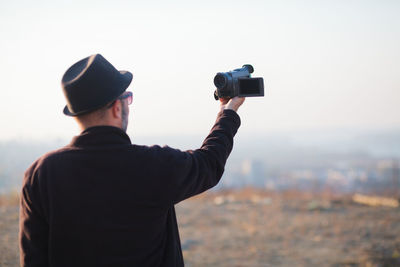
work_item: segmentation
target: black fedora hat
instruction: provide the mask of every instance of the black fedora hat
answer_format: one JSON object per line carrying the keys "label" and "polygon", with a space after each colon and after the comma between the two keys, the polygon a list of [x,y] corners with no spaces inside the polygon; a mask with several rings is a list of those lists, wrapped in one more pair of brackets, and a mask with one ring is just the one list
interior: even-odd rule
{"label": "black fedora hat", "polygon": [[95,54],[79,61],[70,67],[65,73],[62,78],[62,87],[67,103],[63,111],[65,115],[72,116],[81,115],[93,111],[102,107],[108,103],[116,99],[127,89],[131,82],[132,78],[132,74],[127,71],[119,71],[100,54]]}

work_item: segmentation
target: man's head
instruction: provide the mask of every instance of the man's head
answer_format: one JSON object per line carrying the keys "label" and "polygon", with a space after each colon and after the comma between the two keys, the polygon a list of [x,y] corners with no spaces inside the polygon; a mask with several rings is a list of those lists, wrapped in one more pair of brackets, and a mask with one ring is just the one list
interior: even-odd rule
{"label": "man's head", "polygon": [[109,103],[105,106],[88,113],[85,113],[81,115],[74,116],[74,117],[82,131],[90,127],[97,126],[105,125],[112,126],[120,128],[125,131],[127,130],[129,113],[129,106],[132,102],[132,92],[126,91],[115,100]]}
{"label": "man's head", "polygon": [[103,57],[99,53],[81,60],[74,64],[67,70],[62,79],[62,87],[68,104],[64,107],[64,114],[75,117],[81,128],[85,129],[92,126],[99,125],[110,125],[118,127],[126,131],[129,111],[128,105],[132,100],[132,94],[125,91],[129,85],[132,79],[132,73],[125,71],[118,71]]}

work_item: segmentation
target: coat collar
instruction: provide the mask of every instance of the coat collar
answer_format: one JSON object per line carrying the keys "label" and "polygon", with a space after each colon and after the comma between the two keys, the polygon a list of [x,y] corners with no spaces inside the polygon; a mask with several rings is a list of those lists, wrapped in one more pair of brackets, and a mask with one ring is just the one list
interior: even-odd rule
{"label": "coat collar", "polygon": [[71,140],[70,146],[77,147],[95,146],[102,145],[130,144],[132,143],[128,135],[121,129],[116,127],[110,126],[95,126],[87,129],[83,131],[80,135],[73,137],[72,142]]}

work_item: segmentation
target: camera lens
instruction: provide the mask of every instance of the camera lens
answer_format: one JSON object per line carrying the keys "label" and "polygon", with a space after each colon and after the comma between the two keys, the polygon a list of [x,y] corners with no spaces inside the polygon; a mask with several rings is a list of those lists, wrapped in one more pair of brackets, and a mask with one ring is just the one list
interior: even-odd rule
{"label": "camera lens", "polygon": [[226,85],[228,80],[225,74],[223,73],[219,73],[215,76],[214,81],[214,83],[217,88],[222,88]]}

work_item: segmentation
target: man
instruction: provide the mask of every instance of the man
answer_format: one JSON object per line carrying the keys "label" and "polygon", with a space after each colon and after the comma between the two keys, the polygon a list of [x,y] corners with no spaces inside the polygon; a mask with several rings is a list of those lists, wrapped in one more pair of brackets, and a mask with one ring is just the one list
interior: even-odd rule
{"label": "man", "polygon": [[167,147],[133,145],[125,132],[128,124],[129,105],[132,101],[132,93],[126,91],[132,79],[132,73],[124,71],[118,71],[101,55],[97,54],[84,59],[76,63],[67,70],[62,79],[62,86],[67,102],[64,114],[74,117],[82,130],[81,134],[73,138],[72,142],[65,147],[42,156],[26,171],[22,190],[20,212],[20,254],[21,266],[184,266],[174,206],[178,202],[200,193],[216,185],[223,174],[224,166],[233,144],[233,138],[240,124],[240,119],[236,112],[245,98],[235,98],[221,101],[221,109],[214,126],[199,150],[184,152]]}

